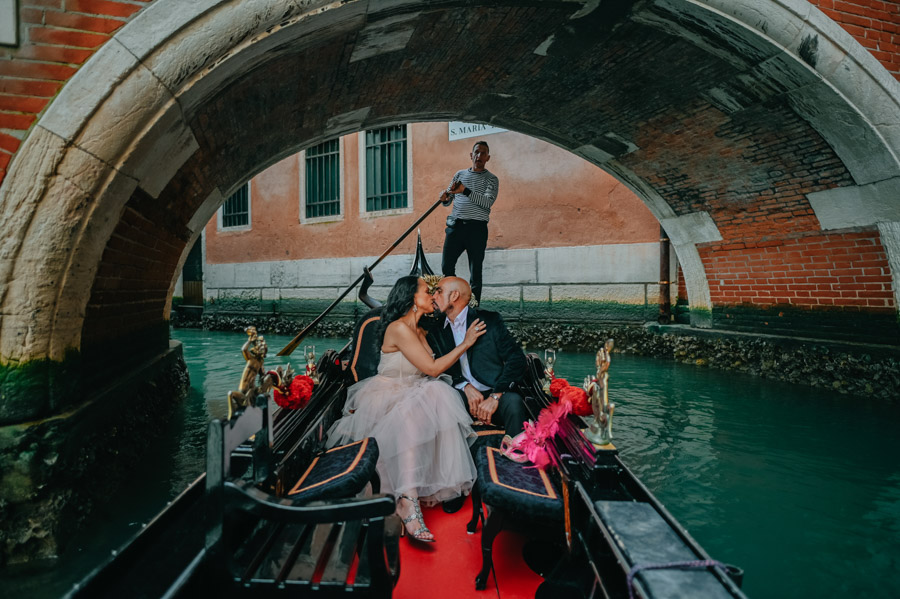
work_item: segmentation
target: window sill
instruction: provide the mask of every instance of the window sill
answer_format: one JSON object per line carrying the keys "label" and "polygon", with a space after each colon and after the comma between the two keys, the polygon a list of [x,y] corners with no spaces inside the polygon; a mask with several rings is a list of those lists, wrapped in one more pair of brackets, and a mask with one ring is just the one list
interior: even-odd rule
{"label": "window sill", "polygon": [[302,225],[307,225],[318,224],[331,223],[342,222],[344,219],[343,215],[335,215],[331,216],[327,216],[308,218],[301,218],[299,222]]}
{"label": "window sill", "polygon": [[375,218],[385,216],[392,216],[396,215],[409,214],[413,212],[412,206],[411,207],[403,208],[365,212],[361,213],[360,218],[366,219],[369,218]]}

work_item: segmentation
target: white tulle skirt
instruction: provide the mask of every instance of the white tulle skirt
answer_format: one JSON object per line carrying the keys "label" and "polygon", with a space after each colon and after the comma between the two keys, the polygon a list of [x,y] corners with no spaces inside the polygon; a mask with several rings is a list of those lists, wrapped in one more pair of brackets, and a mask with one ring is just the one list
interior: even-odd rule
{"label": "white tulle skirt", "polygon": [[343,417],[334,424],[328,434],[328,445],[331,447],[374,436],[379,446],[378,472],[381,479],[381,491],[395,495],[416,493],[425,506],[470,493],[477,473],[468,447],[475,439],[470,417],[461,402],[458,392],[443,380],[417,375],[398,377],[379,374],[350,387]]}

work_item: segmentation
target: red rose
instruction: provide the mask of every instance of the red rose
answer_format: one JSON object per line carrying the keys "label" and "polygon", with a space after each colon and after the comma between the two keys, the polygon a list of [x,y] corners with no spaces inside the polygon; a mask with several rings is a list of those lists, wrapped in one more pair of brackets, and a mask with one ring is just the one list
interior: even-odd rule
{"label": "red rose", "polygon": [[559,378],[555,378],[551,380],[549,389],[550,393],[554,397],[559,398],[561,393],[565,388],[569,387],[569,384],[566,379]]}
{"label": "red rose", "polygon": [[570,386],[562,391],[559,401],[571,403],[573,412],[579,416],[588,416],[593,414],[592,409],[586,391],[579,387],[574,387]]}

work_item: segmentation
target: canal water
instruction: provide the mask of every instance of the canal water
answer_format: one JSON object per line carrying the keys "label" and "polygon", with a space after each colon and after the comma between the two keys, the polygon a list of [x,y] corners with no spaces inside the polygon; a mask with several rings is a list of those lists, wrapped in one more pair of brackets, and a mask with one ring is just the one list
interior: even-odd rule
{"label": "canal water", "polygon": [[[614,354],[610,374],[610,398],[616,405],[613,429],[614,441],[627,464],[714,559],[738,565],[745,570],[744,591],[753,598],[810,597],[899,597],[900,589],[900,463],[897,459],[896,429],[900,419],[900,403],[893,405],[836,393],[654,359]],[[60,597],[78,577],[129,536],[203,471],[206,421],[226,414],[226,392],[236,386],[243,366],[240,350],[244,334],[174,329],[172,337],[182,341],[191,377],[191,393],[173,420],[169,434],[152,449],[146,462],[135,468],[135,481],[106,507],[92,532],[72,544],[52,571],[0,583],[31,597]],[[558,353],[555,374],[579,385],[595,368],[592,354]],[[342,339],[310,339],[318,354],[345,344]],[[291,339],[286,336],[267,336],[271,357]],[[269,357],[267,366],[285,363],[283,358]],[[299,348],[294,359],[302,362]]]}

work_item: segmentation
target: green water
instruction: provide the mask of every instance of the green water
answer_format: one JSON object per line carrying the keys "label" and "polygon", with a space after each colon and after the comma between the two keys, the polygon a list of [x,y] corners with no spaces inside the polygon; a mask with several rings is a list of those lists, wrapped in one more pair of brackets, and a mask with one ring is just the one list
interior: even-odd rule
{"label": "green water", "polygon": [[[866,399],[659,360],[614,354],[610,375],[611,400],[615,402],[614,440],[625,462],[715,559],[738,565],[745,569],[744,590],[750,597],[900,597],[900,580],[895,574],[900,563],[900,466],[896,461],[895,430],[900,418],[900,407]],[[182,342],[192,381],[190,394],[173,421],[169,435],[152,448],[146,462],[135,469],[135,479],[125,492],[106,506],[91,533],[73,543],[52,571],[0,583],[27,596],[57,598],[78,578],[149,519],[203,470],[206,421],[225,415],[227,391],[235,387],[244,364],[239,351],[245,335],[176,329],[171,335]],[[556,374],[578,384],[594,370],[594,355],[559,353]],[[311,339],[318,352],[343,346],[344,340]],[[272,356],[291,339],[286,336],[266,336]],[[267,366],[283,364],[285,359],[270,357]]]}
{"label": "green water", "polygon": [[[896,457],[896,427],[900,419],[900,406],[872,402],[862,398],[669,362],[614,354],[610,375],[611,400],[615,402],[614,440],[625,462],[713,557],[745,569],[744,591],[755,597],[900,597],[900,579],[895,575],[900,564],[900,470]],[[579,382],[593,367],[592,355],[562,355],[556,368],[558,376],[574,375]]]}

